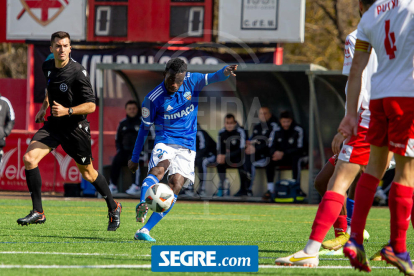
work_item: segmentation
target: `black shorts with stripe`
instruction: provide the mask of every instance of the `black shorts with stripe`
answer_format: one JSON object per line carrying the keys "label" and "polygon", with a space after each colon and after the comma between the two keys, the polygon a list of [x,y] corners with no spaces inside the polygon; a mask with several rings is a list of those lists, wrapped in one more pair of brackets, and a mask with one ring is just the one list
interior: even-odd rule
{"label": "black shorts with stripe", "polygon": [[42,143],[55,150],[60,144],[64,151],[75,160],[75,162],[81,165],[87,165],[91,163],[92,154],[91,149],[91,144],[90,125],[86,119],[75,124],[64,124],[64,125],[53,123],[46,121],[43,127],[37,131],[31,141],[37,141]]}

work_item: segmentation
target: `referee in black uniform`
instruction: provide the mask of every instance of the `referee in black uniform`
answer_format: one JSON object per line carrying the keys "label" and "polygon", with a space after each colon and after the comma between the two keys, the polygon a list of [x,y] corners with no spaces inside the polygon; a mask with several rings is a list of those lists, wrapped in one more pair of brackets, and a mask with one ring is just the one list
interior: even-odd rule
{"label": "referee in black uniform", "polygon": [[[108,208],[109,221],[108,226],[108,231],[115,231],[120,225],[121,204],[114,200],[104,177],[95,170],[92,165],[91,140],[89,123],[86,119],[87,115],[95,111],[95,96],[87,73],[83,66],[70,58],[71,47],[69,34],[61,31],[52,34],[50,49],[55,58],[44,62],[42,68],[47,81],[47,92],[42,106],[34,120],[39,123],[44,122],[44,126],[35,134],[23,158],[27,184],[33,201],[33,209],[26,217],[18,219],[17,223],[21,225],[44,223],[46,219],[42,206],[41,193],[41,176],[37,164],[52,150],[61,145],[65,152],[74,159],[84,179],[92,183],[100,194],[105,198]],[[51,113],[45,123],[44,117],[50,104]]]}

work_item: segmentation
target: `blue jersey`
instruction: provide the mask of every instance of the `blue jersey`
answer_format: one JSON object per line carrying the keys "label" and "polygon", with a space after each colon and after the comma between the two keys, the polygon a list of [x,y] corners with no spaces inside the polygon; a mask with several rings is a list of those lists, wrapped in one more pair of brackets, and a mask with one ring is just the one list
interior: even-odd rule
{"label": "blue jersey", "polygon": [[197,117],[198,109],[198,96],[203,87],[212,83],[225,80],[229,77],[224,75],[225,66],[224,68],[214,73],[204,74],[187,72],[183,82],[178,91],[170,95],[164,85],[164,81],[148,94],[145,98],[142,107],[142,126],[148,126],[140,128],[131,159],[134,163],[138,163],[140,153],[150,126],[155,124],[155,144],[162,143],[180,145],[194,151],[196,150]]}

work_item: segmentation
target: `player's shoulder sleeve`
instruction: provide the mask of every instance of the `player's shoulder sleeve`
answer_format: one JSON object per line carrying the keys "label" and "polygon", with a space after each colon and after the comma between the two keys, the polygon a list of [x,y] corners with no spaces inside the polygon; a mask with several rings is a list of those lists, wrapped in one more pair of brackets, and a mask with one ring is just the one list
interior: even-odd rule
{"label": "player's shoulder sleeve", "polygon": [[49,74],[49,73],[52,69],[53,67],[54,59],[50,59],[45,61],[44,61],[42,65],[42,71],[46,79],[48,78]]}
{"label": "player's shoulder sleeve", "polygon": [[194,89],[194,92],[200,92],[204,87],[204,86],[208,85],[207,74],[197,73],[193,73],[187,72],[187,73],[186,77],[188,81],[190,81],[191,84]]}
{"label": "player's shoulder sleeve", "polygon": [[356,36],[357,32],[356,30],[350,34],[346,37],[344,53],[344,60],[342,74],[347,76],[349,75],[352,62],[354,56],[355,48]]}
{"label": "player's shoulder sleeve", "polygon": [[374,18],[371,17],[372,10],[372,6],[367,12],[365,12],[360,21],[358,25],[356,39],[362,41],[370,43],[369,37],[369,33],[368,35],[369,30],[368,26],[372,26],[372,21],[374,21]]}
{"label": "player's shoulder sleeve", "polygon": [[76,74],[76,78],[75,80],[77,88],[80,90],[75,92],[79,92],[83,102],[90,102],[95,103],[95,97],[88,73],[84,67],[78,63],[74,63],[73,69],[75,74]]}
{"label": "player's shoulder sleeve", "polygon": [[150,127],[153,123],[154,124],[158,102],[158,99],[162,92],[157,92],[157,87],[156,89],[150,92],[144,99],[141,110],[142,115],[141,119],[144,124]]}

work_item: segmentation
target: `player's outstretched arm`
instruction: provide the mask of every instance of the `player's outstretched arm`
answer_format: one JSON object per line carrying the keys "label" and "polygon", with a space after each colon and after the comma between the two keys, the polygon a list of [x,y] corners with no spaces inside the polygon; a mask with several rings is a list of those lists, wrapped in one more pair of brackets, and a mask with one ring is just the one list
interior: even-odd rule
{"label": "player's outstretched arm", "polygon": [[39,111],[36,115],[35,118],[35,122],[38,123],[42,123],[46,120],[44,118],[46,114],[47,109],[49,106],[48,95],[48,91],[46,91],[46,93],[45,98],[41,107]]}
{"label": "player's outstretched arm", "polygon": [[136,141],[132,154],[131,160],[128,161],[128,167],[134,174],[137,169],[138,169],[138,165],[141,152],[146,139],[149,132],[149,127],[144,124],[146,123],[142,122],[141,123],[141,124]]}

